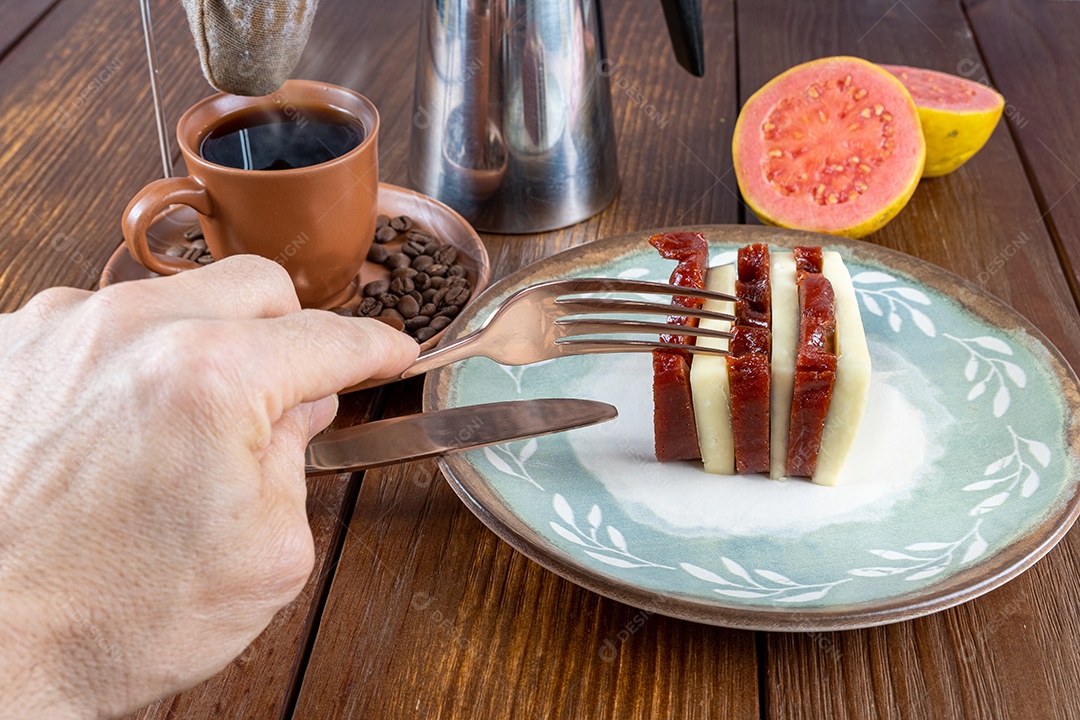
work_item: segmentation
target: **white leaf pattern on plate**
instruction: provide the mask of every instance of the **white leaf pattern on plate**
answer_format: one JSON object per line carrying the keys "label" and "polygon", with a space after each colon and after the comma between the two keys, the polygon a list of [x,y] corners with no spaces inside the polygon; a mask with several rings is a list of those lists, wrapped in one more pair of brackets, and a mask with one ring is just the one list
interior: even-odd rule
{"label": "white leaf pattern on plate", "polygon": [[[903,565],[866,567],[849,570],[849,574],[858,577],[883,577],[895,575],[905,575],[904,580],[913,581],[928,578],[943,572],[952,562],[960,546],[969,546],[960,563],[971,562],[986,550],[986,543],[978,532],[982,520],[978,520],[968,532],[957,540],[949,542],[933,541],[914,543],[905,547],[908,553],[904,553],[886,549],[870,549],[869,552],[887,560],[903,561]],[[926,552],[923,556],[909,554],[909,553]]]}
{"label": "white leaf pattern on plate", "polygon": [[589,556],[608,565],[624,569],[650,567],[670,570],[675,568],[646,560],[630,553],[624,535],[611,525],[607,525],[607,533],[611,544],[607,545],[598,536],[598,530],[602,521],[601,511],[595,503],[588,514],[587,520],[591,526],[587,532],[578,527],[573,510],[565,497],[555,492],[552,503],[557,515],[569,528],[553,521],[549,523],[553,530],[563,538],[573,543],[590,549],[583,551]]}
{"label": "white leaf pattern on plate", "polygon": [[902,286],[874,289],[862,288],[857,285],[883,285],[898,282],[893,276],[877,271],[863,271],[851,276],[857,294],[868,311],[876,316],[886,316],[881,303],[886,303],[889,326],[894,333],[899,333],[903,326],[903,317],[900,311],[904,310],[918,329],[930,338],[938,335],[935,323],[922,311],[911,303],[927,306],[931,305],[931,300],[925,293],[914,288]]}
{"label": "white leaf pattern on plate", "polygon": [[1010,473],[965,485],[962,489],[966,491],[982,491],[1003,483],[1010,483],[1003,491],[981,502],[970,511],[972,515],[983,514],[1002,504],[1012,490],[1021,485],[1021,497],[1028,498],[1038,490],[1040,483],[1040,475],[1033,465],[1027,462],[1024,457],[1023,449],[1027,450],[1033,460],[1044,468],[1048,467],[1052,458],[1052,454],[1048,447],[1042,442],[1021,437],[1010,426],[1006,426],[1012,440],[1012,452],[988,464],[984,471],[984,477],[993,475],[1012,468]]}
{"label": "white leaf pattern on plate", "polygon": [[823,598],[834,586],[851,581],[849,577],[830,583],[802,584],[774,571],[756,568],[753,572],[767,582],[756,581],[743,566],[733,559],[722,555],[721,560],[725,570],[735,579],[729,578],[711,570],[689,563],[680,563],[680,567],[689,574],[701,580],[721,587],[713,588],[713,592],[728,597],[744,599],[755,598],[768,598],[775,602],[794,603],[807,602]]}
{"label": "white leaf pattern on plate", "polygon": [[[537,438],[532,438],[525,444],[520,453],[515,453],[508,444],[487,447],[483,448],[483,454],[490,464],[502,473],[527,481],[539,490],[545,490],[531,475],[525,467],[525,463],[536,451],[538,447]],[[511,462],[516,468],[512,467]]]}
{"label": "white leaf pattern on plate", "polygon": [[966,399],[970,402],[984,394],[989,385],[997,385],[992,405],[993,417],[1002,417],[1009,408],[1011,401],[1011,395],[1006,383],[1006,378],[1018,388],[1023,389],[1027,384],[1026,372],[1014,362],[984,354],[979,348],[1001,355],[1012,356],[1014,351],[1008,344],[997,338],[986,336],[962,338],[945,333],[942,335],[963,347],[969,354],[964,371],[965,379],[971,383],[979,374],[980,368],[985,368],[985,374],[970,388]]}

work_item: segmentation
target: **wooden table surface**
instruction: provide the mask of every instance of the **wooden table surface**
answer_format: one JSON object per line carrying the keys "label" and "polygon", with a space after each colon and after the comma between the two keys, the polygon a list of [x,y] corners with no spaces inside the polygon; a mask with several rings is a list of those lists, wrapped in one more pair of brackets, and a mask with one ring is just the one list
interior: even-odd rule
{"label": "wooden table surface", "polygon": [[[217,677],[137,713],[140,718],[1003,718],[1080,718],[1080,542],[1076,531],[1020,578],[969,603],[914,621],[858,631],[806,634],[735,631],[648,615],[575,586],[512,551],[462,506],[431,461],[311,481],[309,511],[317,547],[316,569],[305,590],[246,652]],[[496,278],[563,249],[609,235],[661,226],[754,221],[739,199],[731,167],[730,137],[740,103],[767,80],[793,64],[826,55],[848,54],[962,74],[997,87],[1008,99],[1005,118],[983,151],[957,173],[921,184],[901,216],[867,240],[906,252],[957,273],[1003,299],[1032,321],[1079,368],[1080,158],[1080,3],[1049,0],[711,0],[705,4],[706,78],[696,80],[678,69],[666,40],[659,3],[622,0],[604,6],[609,53],[617,64],[613,94],[623,190],[601,214],[565,230],[530,236],[485,236]],[[137,3],[108,0],[0,0],[0,310],[11,311],[49,285],[92,288],[119,239],[119,216],[132,194],[160,173]],[[404,185],[420,0],[323,0],[306,53],[294,75],[350,86],[371,97],[383,115],[381,179]],[[168,115],[174,123],[184,108],[208,93],[179,2],[160,0],[155,15]],[[417,380],[345,398],[339,424],[418,411],[422,384]],[[615,659],[599,650],[618,638]]]}

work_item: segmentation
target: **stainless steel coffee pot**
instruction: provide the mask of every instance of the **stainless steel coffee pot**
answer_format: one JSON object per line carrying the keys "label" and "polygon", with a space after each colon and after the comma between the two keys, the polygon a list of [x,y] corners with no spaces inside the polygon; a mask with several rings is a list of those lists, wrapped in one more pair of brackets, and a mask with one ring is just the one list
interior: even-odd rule
{"label": "stainless steel coffee pot", "polygon": [[[409,157],[409,181],[415,188],[452,206],[480,230],[505,233],[537,232],[566,226],[590,217],[613,201],[619,186],[610,92],[611,62],[606,58],[599,0],[427,0],[422,18]],[[677,60],[698,77],[703,71],[700,0],[661,0]]]}

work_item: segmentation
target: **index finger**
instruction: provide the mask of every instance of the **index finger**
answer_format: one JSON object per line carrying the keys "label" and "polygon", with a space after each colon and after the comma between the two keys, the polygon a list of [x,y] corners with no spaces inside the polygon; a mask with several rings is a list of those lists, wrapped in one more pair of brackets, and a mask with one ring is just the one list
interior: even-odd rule
{"label": "index finger", "polygon": [[261,397],[277,405],[267,409],[271,421],[298,404],[317,400],[373,377],[389,377],[403,370],[413,362],[419,353],[419,346],[411,337],[378,321],[365,318],[345,318],[329,312],[317,310],[303,310],[276,318],[233,322],[223,326],[228,338],[223,339],[224,371],[232,374],[232,385],[257,402]]}

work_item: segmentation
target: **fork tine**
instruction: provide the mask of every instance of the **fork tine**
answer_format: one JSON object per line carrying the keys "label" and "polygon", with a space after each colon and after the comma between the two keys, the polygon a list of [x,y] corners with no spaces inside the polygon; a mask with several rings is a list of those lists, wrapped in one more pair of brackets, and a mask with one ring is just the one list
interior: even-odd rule
{"label": "fork tine", "polygon": [[675,295],[722,301],[735,302],[736,298],[731,295],[708,290],[684,287],[650,281],[616,278],[572,278],[546,283],[550,288],[564,294],[572,294],[598,292],[638,293]]}
{"label": "fork tine", "polygon": [[612,353],[649,352],[656,349],[685,351],[694,354],[703,354],[725,356],[729,354],[727,350],[703,346],[667,343],[658,341],[602,339],[588,339],[564,338],[555,341],[555,345],[566,355]]}
{"label": "fork tine", "polygon": [[670,323],[648,322],[624,319],[600,318],[560,318],[555,321],[556,325],[566,327],[575,336],[595,334],[623,332],[628,333],[642,333],[682,335],[686,336],[720,338],[732,338],[732,333],[713,329]]}
{"label": "fork tine", "polygon": [[642,301],[618,299],[584,298],[557,298],[555,304],[564,316],[569,315],[603,312],[608,313],[628,313],[694,317],[695,318],[734,321],[735,317],[730,314],[701,309],[687,308],[673,304],[653,303]]}

